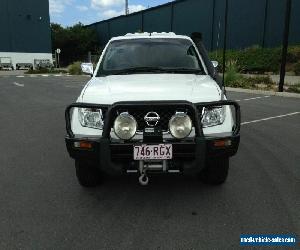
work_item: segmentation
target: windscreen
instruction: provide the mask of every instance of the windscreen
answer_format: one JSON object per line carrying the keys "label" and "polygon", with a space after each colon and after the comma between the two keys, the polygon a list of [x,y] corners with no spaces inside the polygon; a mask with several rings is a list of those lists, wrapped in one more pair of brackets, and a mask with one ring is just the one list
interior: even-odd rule
{"label": "windscreen", "polygon": [[184,71],[188,72],[205,74],[202,66],[193,44],[188,39],[165,39],[154,38],[150,39],[131,39],[115,41],[111,42],[106,51],[98,72],[97,76],[133,72],[132,69],[141,72],[171,72]]}

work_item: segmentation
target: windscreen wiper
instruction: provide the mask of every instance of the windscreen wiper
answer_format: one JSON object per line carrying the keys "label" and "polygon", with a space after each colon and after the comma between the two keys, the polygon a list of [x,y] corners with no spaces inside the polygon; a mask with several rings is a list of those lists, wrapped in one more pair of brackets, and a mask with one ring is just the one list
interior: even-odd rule
{"label": "windscreen wiper", "polygon": [[147,72],[154,73],[159,73],[167,71],[163,68],[159,67],[132,67],[134,68],[130,68],[119,70],[114,70],[112,73],[116,75],[120,74],[120,75],[124,74],[139,73],[149,73]]}
{"label": "windscreen wiper", "polygon": [[164,69],[165,72],[174,73],[179,73],[194,74],[205,74],[203,70],[201,69],[197,69],[181,68],[168,68]]}
{"label": "windscreen wiper", "polygon": [[137,73],[176,73],[195,74],[205,74],[203,70],[202,69],[198,69],[180,68],[172,68],[154,67],[132,67],[134,68],[130,68],[119,70],[115,70],[112,72],[111,73],[115,75],[119,75]]}

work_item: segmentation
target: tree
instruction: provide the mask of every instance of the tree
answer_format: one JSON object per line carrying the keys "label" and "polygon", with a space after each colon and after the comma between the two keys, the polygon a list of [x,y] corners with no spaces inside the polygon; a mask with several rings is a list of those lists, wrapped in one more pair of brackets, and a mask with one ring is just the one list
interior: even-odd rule
{"label": "tree", "polygon": [[64,28],[60,24],[52,23],[51,25],[52,41],[53,54],[57,48],[61,49],[60,59],[61,65],[67,65],[76,61],[83,61],[87,60],[87,56],[89,51],[91,51],[93,55],[99,51],[99,44],[96,30],[91,28],[86,27],[80,23],[76,24],[73,26]]}

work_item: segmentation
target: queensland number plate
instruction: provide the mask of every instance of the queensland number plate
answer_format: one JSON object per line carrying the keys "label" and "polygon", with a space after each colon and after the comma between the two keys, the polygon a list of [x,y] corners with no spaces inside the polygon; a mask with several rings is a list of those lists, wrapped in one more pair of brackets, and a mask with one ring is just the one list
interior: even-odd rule
{"label": "queensland number plate", "polygon": [[144,145],[134,146],[134,160],[165,160],[172,159],[173,155],[173,153],[172,144],[160,144],[158,145]]}

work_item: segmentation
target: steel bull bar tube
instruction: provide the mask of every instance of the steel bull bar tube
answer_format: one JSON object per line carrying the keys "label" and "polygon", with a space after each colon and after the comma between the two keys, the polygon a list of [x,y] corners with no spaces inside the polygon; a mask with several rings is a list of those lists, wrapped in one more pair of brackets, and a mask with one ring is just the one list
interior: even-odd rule
{"label": "steel bull bar tube", "polygon": [[208,102],[198,103],[194,104],[199,107],[206,108],[211,108],[221,106],[233,106],[235,109],[235,119],[236,119],[235,123],[235,127],[232,133],[233,136],[239,135],[240,131],[241,123],[241,115],[240,106],[236,101],[228,100],[224,100],[220,101]]}
{"label": "steel bull bar tube", "polygon": [[229,100],[223,100],[221,101],[207,102],[203,102],[194,104],[189,102],[183,101],[155,101],[135,102],[137,101],[129,102],[119,102],[112,105],[105,105],[86,103],[74,103],[68,106],[65,111],[66,130],[67,134],[70,138],[74,138],[73,132],[71,128],[71,116],[70,111],[74,108],[86,108],[97,109],[108,108],[108,111],[104,120],[104,125],[102,137],[105,138],[109,138],[111,130],[115,117],[114,113],[119,109],[124,109],[132,107],[138,108],[139,107],[152,107],[165,105],[170,107],[179,106],[182,108],[187,107],[193,111],[194,115],[195,130],[196,136],[204,136],[202,126],[198,112],[197,107],[207,108],[211,108],[221,106],[235,106],[235,117],[236,121],[235,128],[232,135],[238,135],[240,131],[241,119],[241,115],[240,106],[237,102]]}
{"label": "steel bull bar tube", "polygon": [[[92,149],[101,166],[105,166],[108,171],[112,171],[116,170],[116,166],[112,163],[111,152],[111,146],[116,146],[111,141],[110,135],[115,119],[119,114],[120,111],[123,112],[127,110],[142,110],[146,108],[155,110],[155,108],[161,106],[166,107],[170,107],[171,110],[175,110],[178,108],[181,110],[186,110],[190,114],[194,124],[195,130],[195,142],[196,148],[194,152],[196,159],[198,165],[205,164],[206,155],[214,143],[218,140],[232,140],[233,144],[232,149],[229,153],[230,157],[236,153],[239,142],[239,138],[241,119],[241,113],[239,104],[237,102],[228,100],[221,101],[194,103],[183,101],[144,101],[122,102],[115,103],[111,105],[103,105],[87,103],[74,103],[68,106],[65,111],[66,127],[67,135],[66,140],[69,144],[67,145],[70,155],[75,159],[80,153],[74,149],[72,147],[70,142],[81,141],[90,141],[95,148]],[[235,125],[232,131],[223,136],[204,136],[202,124],[201,122],[202,116],[201,110],[204,108],[210,108],[219,107],[222,106],[231,106],[235,108]],[[77,137],[72,130],[71,117],[71,111],[75,108],[106,109],[104,117],[104,124],[102,136],[89,138],[89,136],[75,138]],[[130,140],[123,146],[130,145]],[[121,142],[120,146],[124,145]],[[221,147],[219,151],[222,151]],[[213,151],[218,151],[217,149]]]}

